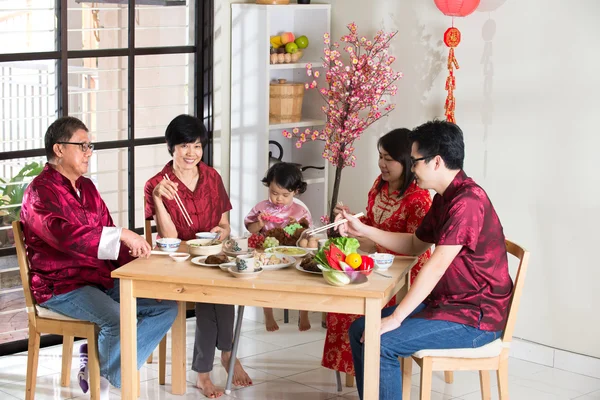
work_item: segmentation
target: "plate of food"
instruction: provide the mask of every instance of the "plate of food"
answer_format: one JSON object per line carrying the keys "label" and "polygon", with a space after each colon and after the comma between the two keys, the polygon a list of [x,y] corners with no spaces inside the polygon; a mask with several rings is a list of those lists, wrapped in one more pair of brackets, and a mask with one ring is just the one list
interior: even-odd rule
{"label": "plate of food", "polygon": [[313,274],[322,275],[322,271],[319,268],[317,263],[314,259],[314,256],[309,256],[304,258],[301,262],[296,265],[296,269],[300,270],[299,271]]}
{"label": "plate of food", "polygon": [[226,256],[226,255],[221,254],[217,255],[201,256],[195,257],[190,260],[193,264],[206,267],[219,267],[221,264],[235,262],[235,258]]}
{"label": "plate of food", "polygon": [[296,263],[296,259],[293,257],[278,253],[270,254],[272,253],[262,253],[255,256],[255,257],[260,263],[264,271],[265,270],[276,270],[288,267]]}
{"label": "plate of food", "polygon": [[305,250],[294,246],[275,246],[277,247],[272,247],[265,249],[265,253],[274,254],[276,253],[297,258],[301,258],[307,255],[309,253]]}

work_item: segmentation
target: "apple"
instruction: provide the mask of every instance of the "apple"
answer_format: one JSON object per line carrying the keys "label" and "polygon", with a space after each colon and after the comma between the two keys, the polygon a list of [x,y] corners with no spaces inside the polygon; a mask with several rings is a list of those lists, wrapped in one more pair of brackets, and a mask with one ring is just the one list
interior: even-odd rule
{"label": "apple", "polygon": [[281,43],[284,45],[288,44],[286,43],[294,42],[295,38],[294,34],[291,32],[286,32],[280,35]]}
{"label": "apple", "polygon": [[303,35],[295,39],[295,44],[299,47],[297,48],[303,49],[307,48],[309,44],[308,38],[307,37]]}
{"label": "apple", "polygon": [[293,42],[292,42],[285,44],[285,49],[286,53],[294,54],[295,53],[299,50],[297,45]]}

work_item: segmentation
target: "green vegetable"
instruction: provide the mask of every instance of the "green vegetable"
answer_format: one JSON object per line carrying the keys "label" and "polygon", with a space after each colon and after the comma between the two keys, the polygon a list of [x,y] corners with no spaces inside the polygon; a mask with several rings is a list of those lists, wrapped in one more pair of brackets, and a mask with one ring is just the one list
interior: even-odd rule
{"label": "green vegetable", "polygon": [[342,237],[330,239],[325,242],[324,246],[319,250],[315,256],[316,262],[326,267],[330,268],[326,256],[325,251],[330,252],[330,244],[333,243],[346,255],[357,252],[360,245],[357,239],[354,238]]}

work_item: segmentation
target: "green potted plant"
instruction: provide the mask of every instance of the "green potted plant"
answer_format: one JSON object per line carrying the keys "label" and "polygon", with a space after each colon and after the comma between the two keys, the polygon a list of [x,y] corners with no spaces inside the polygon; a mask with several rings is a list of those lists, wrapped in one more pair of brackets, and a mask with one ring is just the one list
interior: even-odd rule
{"label": "green potted plant", "polygon": [[[40,174],[44,167],[43,163],[32,162],[27,164],[8,182],[0,177],[0,226],[8,226],[14,221],[20,219],[21,206],[25,189],[30,181],[36,176]],[[14,238],[11,230],[0,230],[0,247],[11,247],[14,243]]]}

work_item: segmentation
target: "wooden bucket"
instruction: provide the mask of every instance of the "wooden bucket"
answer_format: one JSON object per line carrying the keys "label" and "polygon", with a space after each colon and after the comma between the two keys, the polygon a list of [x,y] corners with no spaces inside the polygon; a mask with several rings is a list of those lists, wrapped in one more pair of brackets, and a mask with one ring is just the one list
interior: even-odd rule
{"label": "wooden bucket", "polygon": [[256,0],[256,4],[263,4],[282,5],[289,4],[290,0]]}
{"label": "wooden bucket", "polygon": [[301,121],[301,116],[303,97],[305,89],[303,83],[298,83],[288,82],[284,79],[280,79],[276,82],[271,82],[270,87],[269,118],[269,123],[274,124],[297,122]]}

